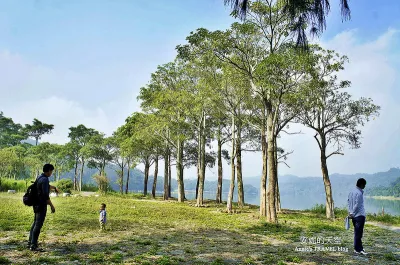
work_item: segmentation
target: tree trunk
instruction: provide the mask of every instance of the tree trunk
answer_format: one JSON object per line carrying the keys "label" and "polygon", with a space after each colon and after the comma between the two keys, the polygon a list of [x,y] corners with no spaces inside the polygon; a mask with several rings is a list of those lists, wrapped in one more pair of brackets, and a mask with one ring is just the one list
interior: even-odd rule
{"label": "tree trunk", "polygon": [[154,177],[152,188],[152,197],[155,198],[156,196],[156,189],[158,174],[158,156],[156,156],[155,160]]}
{"label": "tree trunk", "polygon": [[221,130],[219,126],[218,135],[218,149],[217,153],[218,159],[218,182],[216,198],[216,203],[222,203],[222,188],[223,176],[222,157],[222,147],[221,134]]}
{"label": "tree trunk", "polygon": [[185,196],[183,181],[183,172],[182,168],[183,168],[182,162],[183,158],[183,141],[180,139],[178,139],[177,144],[177,152],[176,169],[177,173],[178,191],[178,202],[184,202]]}
{"label": "tree trunk", "polygon": [[197,201],[196,205],[199,206],[203,206],[204,183],[205,181],[205,132],[205,127],[206,119],[204,111],[203,114],[202,121],[203,123],[201,131],[201,143],[200,141],[201,146],[200,151],[201,149],[200,158],[200,174],[198,192]]}
{"label": "tree trunk", "polygon": [[143,193],[145,197],[147,194],[148,183],[149,173],[150,165],[149,158],[146,158],[145,163],[145,170],[144,175],[145,173],[144,180],[144,189]]}
{"label": "tree trunk", "polygon": [[201,163],[201,126],[199,126],[198,142],[197,159],[197,177],[196,188],[196,192],[195,197],[197,201],[198,195],[199,183],[200,179]]}
{"label": "tree trunk", "polygon": [[168,200],[169,196],[168,191],[168,173],[168,155],[169,151],[167,150],[165,155],[164,156],[164,191],[163,198],[164,200]]}
{"label": "tree trunk", "polygon": [[268,176],[269,176],[268,181],[268,190],[267,195],[268,199],[267,206],[267,222],[273,223],[277,223],[276,198],[276,185],[275,162],[275,151],[276,151],[274,143],[274,129],[273,118],[274,114],[272,111],[272,107],[270,104],[267,110],[267,150],[268,150],[267,154]]}
{"label": "tree trunk", "polygon": [[260,187],[260,216],[265,217],[267,216],[267,185],[266,187],[267,179],[267,147],[266,140],[265,119],[265,108],[263,108],[263,114],[261,132],[261,136],[262,158],[262,173]]}
{"label": "tree trunk", "polygon": [[75,191],[78,190],[78,186],[77,188],[78,184],[77,182],[78,180],[78,160],[76,160],[75,163],[75,167],[74,182],[74,189]]}
{"label": "tree trunk", "polygon": [[278,164],[277,147],[277,140],[275,136],[275,167],[276,185],[276,208],[278,212],[281,212],[280,193],[279,190],[278,171]]}
{"label": "tree trunk", "polygon": [[124,178],[124,168],[125,166],[123,160],[121,162],[121,172],[120,187],[120,193],[123,194],[123,190]]}
{"label": "tree trunk", "polygon": [[172,177],[171,162],[171,153],[169,153],[168,162],[168,196],[169,198],[173,197],[171,195]]}
{"label": "tree trunk", "polygon": [[232,141],[231,160],[231,177],[230,186],[227,203],[227,212],[230,213],[232,212],[233,197],[235,184],[235,139],[235,120],[233,114],[232,116]]}
{"label": "tree trunk", "polygon": [[326,153],[326,141],[324,137],[322,135],[321,140],[321,167],[323,178],[326,196],[326,217],[329,219],[333,219],[335,218],[334,209],[334,204],[332,192],[331,184],[328,171]]}
{"label": "tree trunk", "polygon": [[80,175],[79,184],[80,182],[79,187],[79,191],[82,191],[83,179],[83,175],[85,163],[85,161],[82,157],[82,161]]}
{"label": "tree trunk", "polygon": [[127,164],[127,177],[125,189],[125,194],[128,194],[129,185],[130,175],[130,161],[128,161]]}
{"label": "tree trunk", "polygon": [[243,207],[245,202],[244,199],[244,188],[242,176],[242,171],[241,152],[241,128],[240,121],[238,121],[237,126],[236,145],[236,168],[237,168],[236,172],[237,176],[238,192],[238,205],[239,207]]}

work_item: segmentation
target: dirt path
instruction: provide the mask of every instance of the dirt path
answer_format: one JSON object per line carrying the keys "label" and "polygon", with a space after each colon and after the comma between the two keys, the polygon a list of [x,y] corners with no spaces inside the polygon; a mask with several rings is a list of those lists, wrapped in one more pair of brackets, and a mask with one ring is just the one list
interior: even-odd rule
{"label": "dirt path", "polygon": [[390,230],[396,232],[400,233],[400,227],[396,226],[392,226],[386,225],[376,222],[370,222],[366,223],[368,224],[379,227],[381,228]]}

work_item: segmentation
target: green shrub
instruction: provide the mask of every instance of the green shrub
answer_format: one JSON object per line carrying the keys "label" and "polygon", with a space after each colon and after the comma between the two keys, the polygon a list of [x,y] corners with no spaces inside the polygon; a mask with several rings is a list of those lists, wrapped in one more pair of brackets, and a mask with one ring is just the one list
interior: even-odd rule
{"label": "green shrub", "polygon": [[98,190],[98,189],[97,185],[89,183],[85,184],[83,184],[82,189],[82,191],[84,191],[97,192]]}
{"label": "green shrub", "polygon": [[73,181],[70,179],[61,179],[55,183],[55,185],[60,191],[68,193],[71,193],[71,191],[73,188]]}
{"label": "green shrub", "polygon": [[4,257],[0,256],[0,264],[11,264],[11,261]]}
{"label": "green shrub", "polygon": [[5,178],[0,178],[0,191],[15,190],[18,192],[24,192],[31,183],[30,181],[34,181],[30,179],[22,180],[17,180]]}
{"label": "green shrub", "polygon": [[[313,213],[325,215],[326,213],[326,205],[322,204],[316,204],[315,206],[308,210],[309,211]],[[348,214],[348,210],[344,207],[343,208],[335,207],[334,210],[335,215],[338,216],[345,216]]]}

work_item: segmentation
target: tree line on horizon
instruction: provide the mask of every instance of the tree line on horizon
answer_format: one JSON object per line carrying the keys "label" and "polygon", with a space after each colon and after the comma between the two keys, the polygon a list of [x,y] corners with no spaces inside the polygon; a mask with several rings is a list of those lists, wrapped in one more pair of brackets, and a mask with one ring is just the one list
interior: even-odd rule
{"label": "tree line on horizon", "polygon": [[[289,129],[292,123],[300,124],[315,131],[314,138],[320,151],[320,161],[326,197],[326,218],[334,218],[334,205],[327,161],[332,155],[343,155],[344,147],[359,148],[361,135],[360,127],[379,114],[379,109],[370,98],[355,99],[345,91],[352,83],[347,80],[339,80],[338,75],[343,70],[348,58],[316,45],[307,44],[307,49],[298,49],[293,29],[292,19],[280,1],[257,1],[249,3],[245,20],[233,23],[229,29],[212,31],[202,28],[190,33],[185,44],[176,46],[177,55],[174,61],[159,65],[152,74],[148,84],[141,88],[138,98],[142,111],[133,113],[109,138],[94,129],[79,125],[69,129],[69,142],[64,145],[41,143],[34,147],[19,143],[25,138],[27,129],[0,114],[0,175],[8,177],[19,176],[18,169],[30,170],[31,174],[44,162],[51,162],[55,164],[58,176],[66,171],[74,169],[74,190],[81,190],[84,166],[98,169],[98,177],[107,182],[104,172],[105,166],[112,163],[117,166],[121,193],[128,193],[129,171],[141,162],[144,166],[144,195],[148,195],[150,167],[154,165],[154,179],[151,189],[154,198],[159,171],[163,170],[164,182],[163,200],[168,200],[171,195],[171,167],[175,166],[178,185],[178,202],[185,202],[184,169],[195,165],[197,169],[196,206],[203,206],[204,183],[206,178],[206,167],[212,167],[217,163],[218,173],[216,202],[222,204],[222,159],[229,161],[231,178],[227,203],[227,212],[233,212],[233,198],[235,190],[238,194],[238,207],[245,206],[242,170],[242,154],[246,152],[260,152],[262,156],[260,191],[260,216],[273,223],[278,222],[277,214],[280,210],[278,175],[279,165],[285,162],[291,152],[281,148],[278,144],[282,134],[296,134]],[[159,170],[160,160],[164,160],[164,168]],[[39,133],[37,139],[44,135]]]}

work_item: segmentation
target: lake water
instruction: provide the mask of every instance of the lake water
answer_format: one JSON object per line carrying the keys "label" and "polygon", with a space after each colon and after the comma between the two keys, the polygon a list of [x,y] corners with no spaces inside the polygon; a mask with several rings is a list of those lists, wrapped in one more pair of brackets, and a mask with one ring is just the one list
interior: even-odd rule
{"label": "lake water", "polygon": [[[281,202],[282,208],[288,209],[299,210],[309,209],[318,204],[325,204],[325,199],[324,195],[317,196],[301,195],[290,195],[286,194],[281,196]],[[383,207],[385,212],[394,215],[400,215],[400,200],[382,200],[370,198],[365,198],[365,208],[368,213],[381,213]],[[347,207],[347,195],[339,195],[334,197],[335,207]],[[246,194],[245,197],[245,203],[259,205],[259,194]],[[204,193],[204,199],[211,199],[215,200],[216,194],[207,192],[209,193]],[[185,195],[187,199],[195,199],[195,193],[186,191]],[[228,194],[224,193],[222,197],[225,202],[227,200]],[[236,203],[237,199],[237,195],[235,195],[234,200]],[[173,197],[177,197],[177,193],[173,193]]]}

